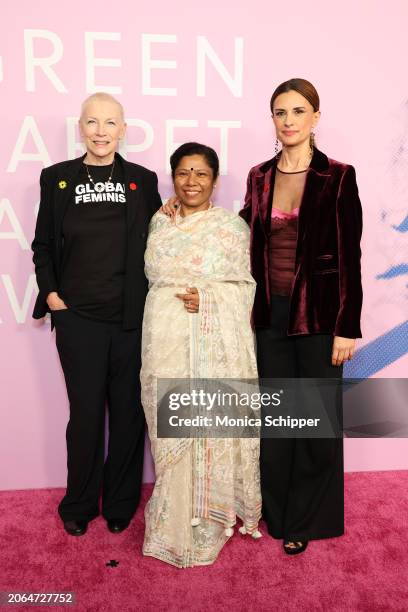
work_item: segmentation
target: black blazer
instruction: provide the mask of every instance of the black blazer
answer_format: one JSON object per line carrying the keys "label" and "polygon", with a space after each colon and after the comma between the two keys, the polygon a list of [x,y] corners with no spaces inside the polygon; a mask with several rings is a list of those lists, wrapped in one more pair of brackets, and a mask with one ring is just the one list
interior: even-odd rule
{"label": "black blazer", "polygon": [[[40,178],[41,198],[34,239],[32,244],[33,258],[39,292],[33,312],[34,319],[42,318],[49,309],[46,300],[49,293],[54,291],[58,292],[61,274],[62,250],[63,246],[62,227],[63,218],[68,205],[74,194],[74,190],[85,155],[76,159],[55,164],[43,170]],[[144,255],[150,219],[162,204],[157,187],[157,175],[142,166],[128,162],[116,153],[116,163],[122,167],[126,191],[127,251],[124,290],[123,329],[133,329],[141,326],[148,285],[144,272]]]}

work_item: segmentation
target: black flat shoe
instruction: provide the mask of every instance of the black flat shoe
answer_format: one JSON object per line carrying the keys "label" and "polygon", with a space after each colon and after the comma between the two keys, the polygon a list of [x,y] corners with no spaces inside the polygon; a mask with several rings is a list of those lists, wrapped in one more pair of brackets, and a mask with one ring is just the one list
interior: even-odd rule
{"label": "black flat shoe", "polygon": [[123,531],[128,527],[130,523],[130,519],[111,519],[107,520],[107,525],[110,532],[115,533],[119,533]]}
{"label": "black flat shoe", "polygon": [[87,530],[88,525],[88,521],[76,521],[72,520],[70,521],[65,521],[64,524],[64,528],[66,532],[70,535],[75,536],[80,536],[85,534]]}
{"label": "black flat shoe", "polygon": [[[293,555],[301,553],[305,551],[308,545],[308,541],[296,541],[284,540],[283,545],[284,550],[286,554],[291,555]],[[290,544],[295,545],[293,546],[289,546]]]}

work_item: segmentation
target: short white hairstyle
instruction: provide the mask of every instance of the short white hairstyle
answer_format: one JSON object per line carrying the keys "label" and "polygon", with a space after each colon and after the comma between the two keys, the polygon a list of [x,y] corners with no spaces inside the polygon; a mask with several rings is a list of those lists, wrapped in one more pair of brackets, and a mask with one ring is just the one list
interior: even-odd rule
{"label": "short white hairstyle", "polygon": [[108,93],[104,92],[96,92],[88,97],[84,100],[81,106],[81,119],[85,113],[85,110],[89,103],[96,101],[107,101],[115,104],[119,107],[120,115],[123,122],[124,120],[124,110],[122,104],[118,100]]}

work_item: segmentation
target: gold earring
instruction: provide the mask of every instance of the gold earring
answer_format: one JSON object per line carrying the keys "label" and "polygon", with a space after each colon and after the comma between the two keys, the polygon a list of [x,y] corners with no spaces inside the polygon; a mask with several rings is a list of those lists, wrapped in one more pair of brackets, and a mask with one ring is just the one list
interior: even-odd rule
{"label": "gold earring", "polygon": [[310,139],[309,143],[310,149],[310,155],[312,158],[313,154],[315,145],[315,135],[312,131],[310,134]]}

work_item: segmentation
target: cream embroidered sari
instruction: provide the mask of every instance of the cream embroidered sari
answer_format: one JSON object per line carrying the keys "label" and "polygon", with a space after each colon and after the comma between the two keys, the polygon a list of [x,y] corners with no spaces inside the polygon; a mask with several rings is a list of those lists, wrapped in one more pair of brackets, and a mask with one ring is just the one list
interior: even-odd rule
{"label": "cream embroidered sari", "polygon": [[[261,511],[259,476],[259,439],[247,438],[188,439],[157,438],[157,378],[257,378],[253,333],[249,324],[256,284],[249,273],[249,231],[245,222],[236,215],[217,206],[182,218],[178,214],[176,226],[162,213],[156,213],[151,222],[145,258],[145,268],[150,287],[146,302],[143,326],[141,382],[142,386],[142,400],[147,421],[156,473],[155,488],[145,510],[146,526],[143,553],[160,559],[178,567],[212,564],[231,533],[237,516],[243,521],[243,531],[257,535],[257,527]],[[200,299],[199,314],[189,314],[175,294],[184,293],[187,287],[198,287]]]}

